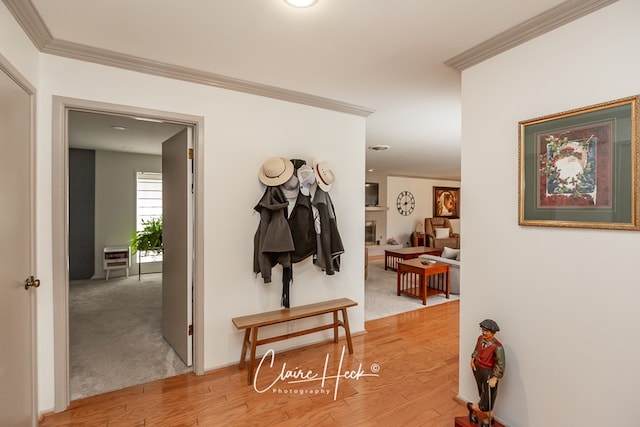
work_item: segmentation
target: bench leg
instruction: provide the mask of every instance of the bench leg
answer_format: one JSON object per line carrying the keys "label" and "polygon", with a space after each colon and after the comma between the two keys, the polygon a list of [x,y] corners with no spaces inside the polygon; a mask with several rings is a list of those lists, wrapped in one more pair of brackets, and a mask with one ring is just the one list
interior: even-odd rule
{"label": "bench leg", "polygon": [[346,340],[347,338],[348,349],[350,354],[353,354],[353,348],[350,330],[347,313],[347,308],[342,308],[343,326],[345,330]]}
{"label": "bench leg", "polygon": [[247,345],[249,341],[250,333],[250,329],[246,327],[245,331],[243,344],[241,352],[240,362],[239,365],[239,369],[243,369],[245,365],[247,349]]}
{"label": "bench leg", "polygon": [[339,312],[335,311],[333,313],[333,324],[335,325],[333,329],[334,331],[334,343],[338,343],[338,336],[339,334],[338,327],[339,329],[338,313]]}
{"label": "bench leg", "polygon": [[258,327],[252,327],[251,330],[251,346],[249,366],[248,373],[248,384],[251,385],[253,384],[253,375],[255,363],[256,354],[256,350],[258,331]]}

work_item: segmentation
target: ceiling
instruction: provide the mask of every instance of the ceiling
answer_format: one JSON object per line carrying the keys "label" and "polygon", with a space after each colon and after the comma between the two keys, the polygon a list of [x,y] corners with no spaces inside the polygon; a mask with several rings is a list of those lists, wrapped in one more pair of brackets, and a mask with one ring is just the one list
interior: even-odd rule
{"label": "ceiling", "polygon": [[[283,0],[192,0],[185,2],[166,0],[55,0],[2,0],[42,52],[85,60],[313,105],[367,117],[366,146],[389,145],[386,151],[366,150],[366,168],[380,174],[447,179],[460,179],[461,88],[460,73],[464,68],[611,3],[616,0],[320,0],[311,8],[297,9],[286,5]],[[120,131],[112,149],[141,145],[127,140],[132,133]],[[89,127],[102,121],[82,123],[83,141],[90,142],[92,133]],[[82,114],[76,119],[91,118],[91,114]],[[138,121],[137,127],[151,124]]]}

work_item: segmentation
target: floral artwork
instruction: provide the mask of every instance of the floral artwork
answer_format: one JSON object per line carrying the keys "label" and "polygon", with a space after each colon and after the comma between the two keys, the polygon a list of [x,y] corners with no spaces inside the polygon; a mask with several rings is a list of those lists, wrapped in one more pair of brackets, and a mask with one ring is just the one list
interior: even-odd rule
{"label": "floral artwork", "polygon": [[[610,206],[609,190],[611,177],[610,173],[611,169],[609,151],[609,147],[611,139],[611,122],[592,126],[584,127],[547,134],[539,135],[540,159],[539,171],[540,187],[538,206],[568,207],[591,206]],[[597,184],[601,185],[600,192]]]}
{"label": "floral artwork", "polygon": [[518,225],[534,226],[594,228],[640,231],[640,217],[639,170],[640,147],[638,126],[640,122],[639,95],[519,122],[519,176]]}

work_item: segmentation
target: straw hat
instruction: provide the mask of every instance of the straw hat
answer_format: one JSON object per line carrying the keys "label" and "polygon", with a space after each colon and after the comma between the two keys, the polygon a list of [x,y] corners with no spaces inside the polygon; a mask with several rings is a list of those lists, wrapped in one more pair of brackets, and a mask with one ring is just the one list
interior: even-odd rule
{"label": "straw hat", "polygon": [[292,162],[286,158],[278,157],[272,157],[263,164],[259,171],[259,178],[262,183],[268,186],[277,186],[282,184],[289,180],[293,174],[294,168]]}
{"label": "straw hat", "polygon": [[335,181],[335,173],[333,169],[329,163],[325,161],[319,162],[314,162],[314,171],[316,176],[316,180],[319,186],[323,191],[328,192]]}

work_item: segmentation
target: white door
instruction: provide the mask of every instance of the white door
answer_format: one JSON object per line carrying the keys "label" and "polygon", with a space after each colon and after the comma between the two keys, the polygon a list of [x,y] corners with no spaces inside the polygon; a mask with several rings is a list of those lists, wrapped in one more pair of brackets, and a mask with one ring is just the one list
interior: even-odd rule
{"label": "white door", "polygon": [[0,64],[0,239],[0,325],[0,426],[35,426],[37,421],[36,411],[34,350],[35,332],[35,287],[25,287],[25,280],[33,274],[35,269],[33,244],[34,236],[31,147],[31,96],[6,74]]}
{"label": "white door", "polygon": [[163,218],[163,236],[162,311],[163,316],[162,321],[163,336],[187,366],[192,366],[192,334],[190,330],[192,323],[192,260],[193,255],[192,210],[192,163],[189,153],[192,148],[192,128],[186,128],[162,144]]}

